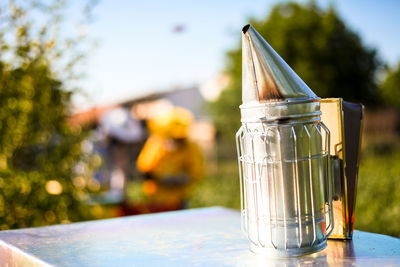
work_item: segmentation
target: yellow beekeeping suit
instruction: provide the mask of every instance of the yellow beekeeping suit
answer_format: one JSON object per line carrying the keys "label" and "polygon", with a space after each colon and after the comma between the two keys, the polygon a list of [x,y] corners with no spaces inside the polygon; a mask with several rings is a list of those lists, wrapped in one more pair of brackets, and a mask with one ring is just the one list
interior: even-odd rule
{"label": "yellow beekeeping suit", "polygon": [[149,128],[152,134],[145,144],[139,155],[137,162],[137,167],[139,171],[150,174],[151,182],[147,181],[143,187],[144,193],[148,195],[147,202],[152,205],[163,205],[165,206],[179,208],[181,204],[188,196],[193,183],[202,177],[204,169],[203,157],[198,145],[187,139],[187,130],[190,125],[192,118],[191,114],[187,111],[181,108],[175,108],[172,112],[164,114],[149,122]]}

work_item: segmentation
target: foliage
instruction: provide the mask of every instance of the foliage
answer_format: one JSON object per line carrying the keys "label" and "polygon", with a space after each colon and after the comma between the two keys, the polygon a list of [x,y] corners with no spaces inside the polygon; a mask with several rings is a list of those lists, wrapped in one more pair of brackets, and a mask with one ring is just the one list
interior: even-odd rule
{"label": "foliage", "polygon": [[[249,20],[254,27],[309,86],[319,97],[342,97],[346,100],[360,102],[364,104],[373,104],[378,93],[375,78],[375,73],[380,64],[375,51],[365,47],[358,35],[349,29],[332,8],[325,10],[318,8],[313,2],[309,4],[287,3],[276,5],[265,20]],[[238,107],[241,103],[241,47],[227,52],[227,61],[226,72],[231,79],[230,84],[211,107],[214,112],[216,126],[223,136],[232,137],[240,124]]]}
{"label": "foliage", "polygon": [[[21,1],[10,1],[0,4],[0,206],[0,228],[5,229],[34,226],[87,219],[94,217],[84,202],[87,197],[88,188],[84,185],[89,183],[90,164],[85,164],[85,171],[77,170],[76,162],[85,163],[85,158],[81,151],[81,144],[86,134],[79,126],[72,126],[67,123],[68,111],[73,91],[70,87],[74,73],[74,67],[82,57],[81,50],[81,37],[73,38],[60,36],[62,13],[65,7],[62,1]],[[86,162],[90,161],[90,157],[86,155]]]}
{"label": "foliage", "polygon": [[384,81],[381,86],[381,91],[382,97],[384,101],[385,102],[396,107],[400,107],[400,62],[397,67],[398,68],[390,69],[387,71],[387,75]]}

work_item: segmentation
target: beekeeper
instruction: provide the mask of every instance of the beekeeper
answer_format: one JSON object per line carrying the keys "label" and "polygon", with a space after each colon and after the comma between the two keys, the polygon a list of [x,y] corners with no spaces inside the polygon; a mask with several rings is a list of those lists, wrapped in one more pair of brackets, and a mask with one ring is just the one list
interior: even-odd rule
{"label": "beekeeper", "polygon": [[153,118],[148,121],[148,127],[151,135],[145,144],[138,157],[137,164],[138,170],[146,174],[147,179],[143,183],[142,188],[143,192],[146,197],[146,204],[147,212],[153,212],[179,209],[184,207],[187,199],[191,191],[193,184],[202,177],[204,169],[203,162],[203,157],[198,145],[189,139],[188,135],[189,129],[193,121],[193,115],[187,110],[183,108],[175,107],[170,110],[163,113]]}

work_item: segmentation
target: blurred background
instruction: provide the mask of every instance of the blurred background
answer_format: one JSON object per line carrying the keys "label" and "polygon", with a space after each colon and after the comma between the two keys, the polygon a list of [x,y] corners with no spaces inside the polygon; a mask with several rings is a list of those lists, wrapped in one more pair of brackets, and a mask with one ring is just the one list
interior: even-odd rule
{"label": "blurred background", "polygon": [[342,97],[348,101],[363,103],[366,107],[355,221],[356,229],[400,237],[400,83],[400,21],[398,14],[400,3],[396,1],[260,1],[167,1],[115,1],[12,0],[0,2],[0,229],[5,230],[153,212],[220,205],[240,209],[239,182],[234,136],[240,125],[239,106],[241,102],[241,27],[250,22],[319,97]]}

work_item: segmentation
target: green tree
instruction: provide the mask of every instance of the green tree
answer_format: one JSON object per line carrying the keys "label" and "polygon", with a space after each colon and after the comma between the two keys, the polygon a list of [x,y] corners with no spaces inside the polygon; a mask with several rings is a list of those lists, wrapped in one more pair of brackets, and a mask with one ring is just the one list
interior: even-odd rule
{"label": "green tree", "polygon": [[90,182],[90,164],[86,164],[86,172],[75,172],[76,162],[88,162],[89,156],[82,155],[81,144],[87,134],[78,126],[73,126],[67,123],[72,95],[74,91],[72,78],[76,76],[74,67],[82,57],[83,39],[79,37],[71,38],[65,35],[61,36],[62,16],[65,6],[63,1],[11,1],[0,5],[0,175],[0,229],[4,229],[35,226],[94,218],[85,201],[89,190],[81,184]]}
{"label": "green tree", "polygon": [[[279,4],[274,7],[266,19],[260,20],[251,19],[250,22],[254,27],[309,86],[319,97],[341,97],[349,101],[361,102],[365,104],[373,104],[378,94],[375,73],[380,64],[375,51],[364,46],[359,36],[348,28],[332,7],[326,10],[321,9],[312,2],[308,4],[289,3]],[[238,107],[241,103],[241,47],[227,52],[227,61],[226,72],[231,79],[230,84],[221,94],[219,99],[210,106],[214,112],[216,127],[224,137],[233,137],[240,124],[240,116]]]}
{"label": "green tree", "polygon": [[384,102],[388,104],[396,107],[400,107],[400,62],[397,67],[398,68],[388,69],[386,76],[387,75],[385,79],[381,85],[381,94]]}

